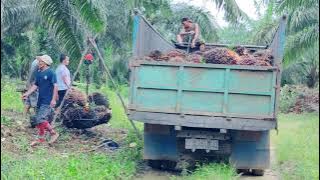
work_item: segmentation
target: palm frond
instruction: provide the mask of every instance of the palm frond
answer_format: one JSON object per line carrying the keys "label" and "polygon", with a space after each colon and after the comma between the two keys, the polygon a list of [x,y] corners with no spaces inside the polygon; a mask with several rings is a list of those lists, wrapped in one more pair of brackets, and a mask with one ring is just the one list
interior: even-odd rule
{"label": "palm frond", "polygon": [[85,0],[71,0],[71,4],[73,4],[79,12],[80,15],[84,22],[96,33],[102,32],[103,31],[105,26],[100,13],[98,9],[93,5],[91,1]]}
{"label": "palm frond", "polygon": [[110,0],[106,1],[100,2],[99,7],[99,11],[103,13],[105,20],[108,25],[106,29],[106,32],[102,35],[100,43],[101,42],[106,42],[100,46],[105,47],[107,43],[108,44],[112,44],[113,47],[115,47],[114,51],[119,50],[120,50],[124,51],[127,44],[131,39],[130,32],[131,34],[131,29],[129,21],[130,17],[129,11],[127,8],[127,1],[123,0]]}
{"label": "palm frond", "polygon": [[251,42],[255,44],[267,45],[268,44],[272,41],[273,36],[275,33],[278,26],[278,21],[273,17],[275,13],[274,9],[275,5],[274,1],[272,0],[270,0],[270,1],[267,8],[265,13],[262,18],[255,23],[252,34]]}
{"label": "palm frond", "polygon": [[[66,3],[59,0],[51,1],[53,0],[37,0],[37,7],[39,7],[41,13],[43,18],[44,18],[45,22],[53,32],[58,41],[64,47],[61,49],[65,49],[72,58],[77,60],[80,59],[81,55],[81,43],[79,42],[77,34],[74,32],[72,24],[72,19],[70,16],[71,13],[70,8]],[[71,61],[71,66],[75,65],[76,61]]]}
{"label": "palm frond", "polygon": [[282,12],[295,9],[298,7],[304,7],[308,8],[319,5],[319,0],[281,0],[279,1],[278,2],[278,11],[281,12]]}
{"label": "palm frond", "polygon": [[26,22],[29,22],[36,18],[34,11],[35,10],[32,1],[26,0],[24,4],[19,4],[19,2],[14,0],[1,0],[1,33],[2,35],[13,26],[15,25],[22,24],[26,24]]}
{"label": "palm frond", "polygon": [[314,87],[315,85],[319,80],[319,50],[318,52],[319,45],[317,42],[313,47],[306,49],[302,54],[296,61],[292,62],[289,64],[284,64],[286,65],[284,71],[284,76],[290,79],[295,83],[301,84],[305,84],[309,87]]}
{"label": "palm frond", "polygon": [[198,23],[200,27],[201,35],[206,41],[217,41],[218,39],[218,29],[220,28],[217,23],[215,18],[208,12],[200,8],[179,3],[172,6],[173,16],[169,18],[169,20],[167,24],[167,28],[166,28],[168,32],[173,32],[170,38],[175,38],[175,34],[179,32],[181,28],[181,24],[180,20],[184,17],[188,17],[194,21],[192,22],[194,22]]}
{"label": "palm frond", "polygon": [[295,9],[288,14],[288,27],[289,31],[293,33],[298,32],[302,30],[306,27],[311,25],[311,26],[315,24],[319,24],[319,12],[318,8],[314,7],[306,9],[305,7],[300,6]]}
{"label": "palm frond", "polygon": [[298,59],[303,53],[305,51],[310,48],[314,47],[315,45],[319,40],[319,26],[315,25],[304,29],[304,30],[294,34],[288,37],[287,39],[285,51],[285,56],[284,60],[286,64],[290,63]]}
{"label": "palm frond", "polygon": [[237,4],[235,0],[212,0],[216,5],[219,9],[223,9],[225,12],[225,19],[229,22],[233,23],[237,23],[242,20],[248,20],[249,18],[246,13],[241,10]]}
{"label": "palm frond", "polygon": [[257,31],[253,32],[253,36],[252,37],[251,42],[255,44],[266,45],[270,44],[275,33],[277,29],[277,25],[278,25],[277,21],[271,21],[273,22],[266,23],[261,26],[260,27]]}

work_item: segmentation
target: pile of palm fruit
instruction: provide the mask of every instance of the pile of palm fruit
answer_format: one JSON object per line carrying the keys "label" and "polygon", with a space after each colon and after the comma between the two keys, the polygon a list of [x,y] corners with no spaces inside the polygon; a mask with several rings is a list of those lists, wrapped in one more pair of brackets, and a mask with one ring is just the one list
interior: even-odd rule
{"label": "pile of palm fruit", "polygon": [[73,88],[68,93],[65,98],[65,102],[61,110],[61,119],[63,123],[66,127],[71,128],[84,129],[93,127],[102,124],[106,123],[110,120],[111,116],[111,110],[109,106],[108,98],[101,94],[96,92],[91,94],[87,97],[84,93],[77,89]]}
{"label": "pile of palm fruit", "polygon": [[144,60],[151,61],[161,61],[172,62],[195,63],[203,63],[218,64],[241,65],[267,66],[272,66],[273,58],[270,50],[262,50],[252,51],[244,47],[239,46],[232,49],[221,47],[208,48],[204,51],[196,51],[188,54],[184,51],[180,50],[172,50],[166,53],[163,53],[157,50],[153,51],[147,56],[144,57]]}

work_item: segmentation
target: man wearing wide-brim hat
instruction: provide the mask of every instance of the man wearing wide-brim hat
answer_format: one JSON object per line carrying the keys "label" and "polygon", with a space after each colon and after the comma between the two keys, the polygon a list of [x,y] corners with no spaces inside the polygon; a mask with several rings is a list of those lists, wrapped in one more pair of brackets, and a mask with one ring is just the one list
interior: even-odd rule
{"label": "man wearing wide-brim hat", "polygon": [[22,98],[26,98],[33,92],[38,89],[39,93],[37,105],[36,117],[35,122],[36,126],[39,130],[38,135],[39,136],[37,140],[31,143],[31,147],[32,146],[45,142],[45,134],[47,130],[51,134],[51,138],[49,142],[50,144],[56,141],[59,135],[54,130],[51,126],[49,122],[50,115],[51,115],[56,104],[57,94],[57,83],[56,76],[54,72],[50,67],[52,63],[51,57],[47,55],[43,55],[36,57],[38,61],[39,70],[36,74],[36,79],[34,84],[27,92],[23,94]]}

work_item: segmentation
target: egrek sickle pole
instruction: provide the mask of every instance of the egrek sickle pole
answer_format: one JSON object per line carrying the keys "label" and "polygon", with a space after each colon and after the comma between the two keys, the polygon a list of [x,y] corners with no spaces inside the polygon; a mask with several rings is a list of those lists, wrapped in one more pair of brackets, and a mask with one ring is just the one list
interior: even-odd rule
{"label": "egrek sickle pole", "polygon": [[[74,74],[73,75],[71,82],[71,87],[76,77],[80,70],[80,68],[83,63],[85,54],[87,54],[88,50],[89,50],[89,46],[87,46],[83,52],[81,56],[81,58],[77,68]],[[65,102],[65,100],[71,88],[69,88],[66,93],[64,97],[61,102],[60,106],[58,108],[59,111],[56,113],[55,114],[53,118],[52,124],[54,127],[54,123],[58,117],[59,117],[61,112],[61,108],[62,108]],[[94,38],[94,40],[97,36],[97,35]]]}
{"label": "egrek sickle pole", "polygon": [[[126,106],[122,97],[118,91],[118,87],[116,83],[114,81],[110,72],[110,70],[106,64],[104,63],[104,59],[101,54],[100,51],[97,46],[94,40],[94,39],[89,38],[90,43],[92,44],[96,51],[99,57],[99,59],[101,63],[102,64],[104,69],[107,73],[108,76],[112,83],[113,87],[117,88],[116,89],[116,93],[121,102],[122,105],[125,111],[126,116],[128,112],[128,111]],[[138,137],[138,138],[142,139],[142,137],[137,128],[132,120],[128,118],[131,124],[134,129],[135,132]]]}

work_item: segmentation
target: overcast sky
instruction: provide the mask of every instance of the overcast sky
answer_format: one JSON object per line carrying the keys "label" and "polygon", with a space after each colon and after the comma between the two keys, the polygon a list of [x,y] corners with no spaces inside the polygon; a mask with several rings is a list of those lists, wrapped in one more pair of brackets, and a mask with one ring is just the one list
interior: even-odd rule
{"label": "overcast sky", "polygon": [[[216,19],[218,23],[221,27],[226,26],[227,24],[223,19],[223,13],[225,13],[221,10],[219,11],[216,7],[212,0],[172,0],[173,3],[187,3],[190,5],[197,6],[209,11]],[[254,4],[254,0],[236,0],[237,3],[240,9],[244,11],[247,15],[253,19],[256,19],[257,17],[257,13],[256,15]]]}

